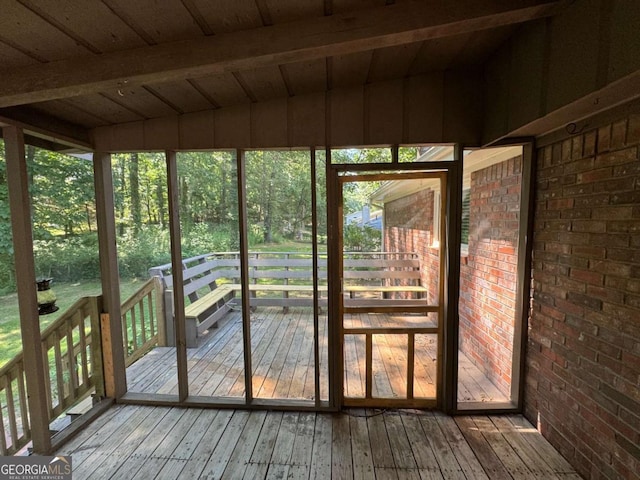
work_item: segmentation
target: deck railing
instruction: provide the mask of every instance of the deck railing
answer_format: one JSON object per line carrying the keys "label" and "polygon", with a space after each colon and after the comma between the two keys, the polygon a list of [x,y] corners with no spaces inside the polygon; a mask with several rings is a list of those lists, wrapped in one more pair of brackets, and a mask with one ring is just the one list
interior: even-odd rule
{"label": "deck railing", "polygon": [[93,388],[102,386],[102,359],[99,322],[99,317],[101,297],[84,297],[79,300],[42,333],[42,346],[45,359],[45,375],[47,375],[47,398],[50,420],[54,419],[87,395]]}
{"label": "deck railing", "polygon": [[[52,324],[42,332],[42,347],[45,364],[47,402],[50,422],[95,388],[100,394],[103,385],[101,364],[102,360],[99,326],[99,316],[101,297],[86,297],[80,299]],[[27,401],[23,354],[21,352],[0,370],[0,455],[12,455],[28,444],[31,439]]]}
{"label": "deck railing", "polygon": [[129,366],[157,345],[165,345],[164,320],[162,294],[160,286],[160,280],[156,277],[151,277],[141,288],[122,304],[121,309],[123,337],[125,356],[125,365]]}
{"label": "deck railing", "polygon": [[[80,299],[42,332],[42,347],[45,365],[47,403],[50,422],[95,390],[97,397],[104,397],[104,388],[100,329],[101,295]],[[157,345],[159,339],[163,341],[163,324],[157,320],[163,318],[161,295],[158,279],[153,278],[148,281],[130,298],[123,303],[121,309],[126,362],[128,366]],[[0,369],[0,456],[12,455],[27,445],[31,439],[23,356],[21,352]]]}

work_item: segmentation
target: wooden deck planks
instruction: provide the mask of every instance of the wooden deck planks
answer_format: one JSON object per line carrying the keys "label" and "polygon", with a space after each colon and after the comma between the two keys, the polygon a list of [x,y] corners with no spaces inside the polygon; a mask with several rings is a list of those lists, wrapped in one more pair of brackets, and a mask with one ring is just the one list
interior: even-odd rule
{"label": "wooden deck planks", "polygon": [[334,415],[332,419],[331,466],[331,478],[340,479],[353,479],[353,465],[350,435],[349,417],[345,415]]}
{"label": "wooden deck planks", "polygon": [[316,415],[312,454],[310,469],[310,480],[319,480],[331,477],[332,463],[332,448],[333,422],[332,415]]}
{"label": "wooden deck planks", "polygon": [[483,416],[450,418],[442,414],[414,410],[384,411],[374,410],[350,410],[346,413],[282,412],[172,408],[166,407],[115,406],[55,454],[67,454],[73,457],[75,479],[127,478],[168,480],[181,478],[266,479],[278,478],[305,479],[407,479],[418,480],[510,478],[578,478],[563,458],[520,416]]}
{"label": "wooden deck planks", "polygon": [[489,478],[501,480],[502,479],[507,480],[512,478],[507,469],[475,423],[471,417],[459,417],[455,419],[457,425],[476,456],[482,465]]}
{"label": "wooden deck planks", "polygon": [[268,412],[266,416],[261,430],[252,453],[249,459],[243,478],[247,480],[252,480],[258,478],[265,478],[269,468],[269,463],[271,458],[278,434],[283,415],[282,412]]}
{"label": "wooden deck planks", "polygon": [[[285,314],[281,308],[270,307],[251,312],[251,327],[253,382],[253,392],[255,398],[278,399],[314,400],[315,388],[313,337],[313,317],[310,308],[293,307]],[[233,311],[219,321],[219,327],[200,339],[198,348],[188,349],[188,370],[190,395],[244,398],[244,367],[241,312]],[[372,385],[374,398],[401,398],[406,394],[407,338],[401,335],[375,335],[372,348],[373,360]],[[175,349],[168,347],[157,347],[127,369],[129,390],[133,392],[177,394],[177,382]],[[414,395],[418,398],[435,398],[436,366],[436,343],[431,341],[436,335],[416,335]],[[345,335],[345,373],[344,385],[346,398],[365,398],[365,335]],[[460,363],[465,367],[460,369],[459,399],[473,401],[502,399],[498,390],[460,353]],[[320,318],[319,338],[321,367],[321,397],[328,399],[328,356],[326,315]],[[374,326],[385,327],[396,321],[384,314],[354,314],[345,317],[345,326],[352,327]]]}
{"label": "wooden deck planks", "polygon": [[237,448],[233,448],[232,453],[226,465],[222,465],[216,470],[223,472],[221,477],[214,474],[214,478],[219,478],[233,480],[238,479],[243,477],[247,469],[247,464],[246,460],[251,456],[257,442],[266,417],[266,412],[262,411],[252,412],[248,417],[240,435],[236,443]]}
{"label": "wooden deck planks", "polygon": [[374,474],[373,454],[372,454],[367,423],[364,410],[353,410],[349,420],[350,429],[354,479],[359,480],[366,480],[372,478]]}

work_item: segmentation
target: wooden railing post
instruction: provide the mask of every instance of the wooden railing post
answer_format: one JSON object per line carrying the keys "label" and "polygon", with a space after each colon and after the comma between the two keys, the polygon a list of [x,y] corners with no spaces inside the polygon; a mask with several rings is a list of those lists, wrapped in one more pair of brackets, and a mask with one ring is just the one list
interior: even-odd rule
{"label": "wooden railing post", "polygon": [[106,397],[105,382],[105,378],[103,364],[102,339],[101,330],[100,313],[102,309],[102,296],[92,297],[90,304],[91,334],[91,356],[92,374],[95,391],[94,403]]}
{"label": "wooden railing post", "polygon": [[155,311],[156,325],[158,337],[158,346],[167,346],[167,335],[165,306],[162,283],[163,283],[159,277],[154,277],[155,295]]}

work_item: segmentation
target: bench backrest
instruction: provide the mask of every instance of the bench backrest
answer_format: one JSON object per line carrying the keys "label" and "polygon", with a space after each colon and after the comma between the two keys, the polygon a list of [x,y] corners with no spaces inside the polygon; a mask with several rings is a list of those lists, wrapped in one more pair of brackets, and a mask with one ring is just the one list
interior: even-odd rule
{"label": "bench backrest", "polygon": [[[346,253],[343,262],[343,276],[346,284],[366,284],[372,282],[382,282],[386,285],[421,285],[420,263],[417,253],[359,253]],[[195,301],[203,291],[210,291],[216,288],[218,280],[223,279],[236,283],[240,283],[240,261],[238,252],[205,254],[182,260],[184,294],[191,302]],[[251,252],[249,256],[249,279],[256,284],[263,279],[268,281],[277,280],[281,283],[288,284],[290,280],[299,284],[311,283],[313,275],[313,263],[311,254],[303,254],[295,252]],[[149,269],[150,275],[160,277],[166,290],[173,288],[173,277],[170,263]],[[327,259],[325,254],[318,259],[318,275],[321,282],[327,280]]]}

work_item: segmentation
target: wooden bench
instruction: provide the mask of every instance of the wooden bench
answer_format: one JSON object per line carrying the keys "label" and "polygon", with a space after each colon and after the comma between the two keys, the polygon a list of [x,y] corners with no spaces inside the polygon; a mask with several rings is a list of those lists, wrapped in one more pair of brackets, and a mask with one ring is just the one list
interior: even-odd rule
{"label": "wooden bench", "polygon": [[188,346],[197,344],[197,337],[202,335],[211,327],[217,327],[217,321],[220,319],[231,309],[232,301],[235,295],[235,290],[232,285],[221,285],[216,288],[185,307],[185,318],[187,325],[186,333]]}
{"label": "wooden bench", "polygon": [[[185,298],[186,338],[188,347],[197,347],[197,338],[213,326],[235,306],[241,291],[239,253],[232,252],[207,254],[183,260],[183,289]],[[407,303],[408,298],[417,300],[426,297],[427,289],[421,285],[420,264],[416,254],[403,254],[405,258],[397,258],[400,254],[368,253],[346,254],[343,263],[343,293],[345,297],[345,307],[364,308],[371,306]],[[313,306],[313,262],[310,254],[271,252],[249,253],[249,281],[250,305],[252,309],[263,306],[277,306],[286,309],[296,306]],[[171,273],[171,264],[150,268],[150,275],[159,277],[164,288],[167,337],[170,346],[175,338],[173,323],[173,277]],[[321,283],[318,287],[318,302],[320,307],[327,306],[327,260],[325,255],[318,259],[318,276]]]}

